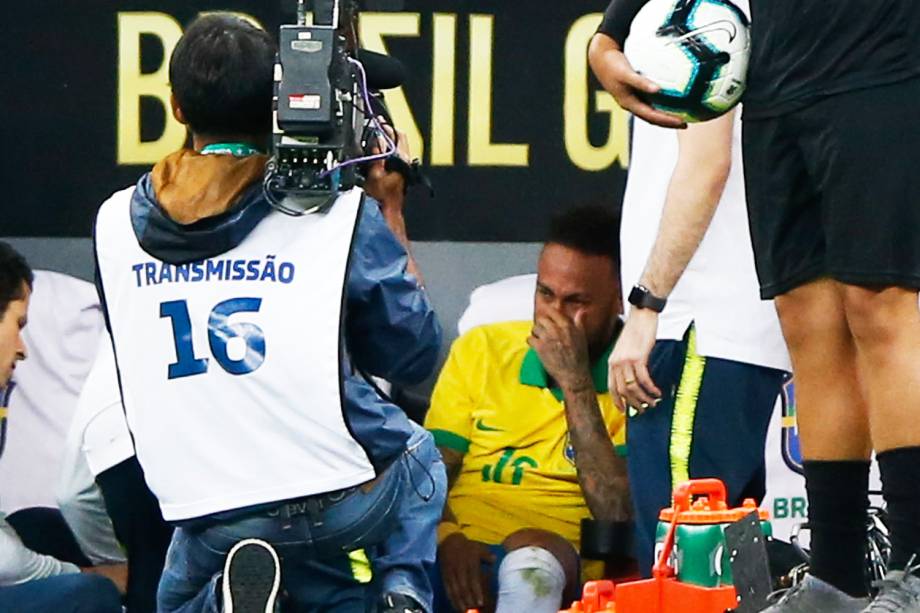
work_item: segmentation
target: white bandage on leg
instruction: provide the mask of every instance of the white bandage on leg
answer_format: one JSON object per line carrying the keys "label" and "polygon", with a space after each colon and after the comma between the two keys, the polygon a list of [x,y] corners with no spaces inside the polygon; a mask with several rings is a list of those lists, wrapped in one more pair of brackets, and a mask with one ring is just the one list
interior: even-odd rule
{"label": "white bandage on leg", "polygon": [[499,590],[495,613],[558,613],[566,583],[565,573],[562,565],[552,553],[539,547],[529,546],[512,551],[505,556],[498,570]]}

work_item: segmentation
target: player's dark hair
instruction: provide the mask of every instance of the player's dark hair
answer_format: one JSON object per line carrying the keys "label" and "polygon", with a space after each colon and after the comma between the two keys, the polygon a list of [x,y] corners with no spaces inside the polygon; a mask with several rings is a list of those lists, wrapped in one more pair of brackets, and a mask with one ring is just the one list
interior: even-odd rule
{"label": "player's dark hair", "polygon": [[24,257],[12,248],[8,243],[0,241],[0,318],[5,312],[10,302],[23,298],[23,283],[31,290],[34,278],[33,273]]}
{"label": "player's dark hair", "polygon": [[620,258],[619,235],[620,220],[617,214],[605,207],[594,205],[588,205],[570,209],[554,216],[551,222],[546,242],[562,245],[586,254],[608,257],[614,265],[615,270],[619,270]]}
{"label": "player's dark hair", "polygon": [[234,14],[215,13],[199,17],[189,26],[173,51],[169,65],[169,77],[173,94],[193,133],[215,136],[234,134],[264,135],[271,129],[275,46],[268,33]]}

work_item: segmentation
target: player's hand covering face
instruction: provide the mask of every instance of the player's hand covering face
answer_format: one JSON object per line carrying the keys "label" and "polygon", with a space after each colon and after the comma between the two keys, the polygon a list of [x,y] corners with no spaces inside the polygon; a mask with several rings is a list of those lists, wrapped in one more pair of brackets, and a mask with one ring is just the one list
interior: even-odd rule
{"label": "player's hand covering face", "polygon": [[[564,245],[549,243],[544,248],[539,259],[537,285],[534,302],[534,317],[536,336],[553,331],[553,339],[573,348],[577,318],[581,343],[586,343],[585,364],[577,364],[590,370],[590,361],[603,354],[611,342],[622,304],[619,289],[618,270],[609,257],[584,253]],[[544,366],[552,377],[565,376],[564,372],[552,373],[549,368],[564,365],[557,361],[556,349],[543,342],[540,348],[535,347],[542,360],[544,356],[541,351],[547,352],[547,359],[553,359],[553,366],[544,362]],[[561,329],[550,328],[554,322]]]}
{"label": "player's hand covering face", "polygon": [[584,311],[577,311],[574,318],[554,309],[548,309],[542,314],[536,315],[534,326],[527,343],[535,349],[546,371],[563,390],[587,388],[593,390],[593,383],[590,372],[590,363],[584,325]]}

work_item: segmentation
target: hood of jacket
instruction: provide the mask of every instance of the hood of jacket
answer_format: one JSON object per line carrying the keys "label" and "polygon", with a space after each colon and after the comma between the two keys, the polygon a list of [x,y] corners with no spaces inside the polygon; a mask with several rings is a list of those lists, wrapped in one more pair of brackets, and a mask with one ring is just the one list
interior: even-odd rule
{"label": "hood of jacket", "polygon": [[236,247],[272,209],[262,193],[262,177],[267,158],[263,154],[237,158],[230,155],[204,155],[189,149],[183,149],[166,157],[139,180],[131,202],[131,220],[136,235],[142,248],[157,259],[176,265],[213,257]]}

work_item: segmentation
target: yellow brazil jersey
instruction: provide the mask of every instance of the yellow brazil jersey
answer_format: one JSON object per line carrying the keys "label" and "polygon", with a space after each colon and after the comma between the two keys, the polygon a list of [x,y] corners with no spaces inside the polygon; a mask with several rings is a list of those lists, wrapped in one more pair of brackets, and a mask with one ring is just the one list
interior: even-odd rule
{"label": "yellow brazil jersey", "polygon": [[[569,440],[561,390],[548,388],[548,378],[536,353],[526,343],[532,322],[509,322],[475,327],[455,341],[434,390],[425,425],[432,432],[438,445],[464,453],[461,471],[449,493],[448,503],[464,533],[471,539],[498,545],[510,534],[527,526],[557,533],[579,548],[581,519],[591,517],[578,483],[573,450]],[[620,452],[624,451],[625,421],[607,394],[607,363],[609,350],[594,364],[593,373],[599,404],[612,439]]]}

